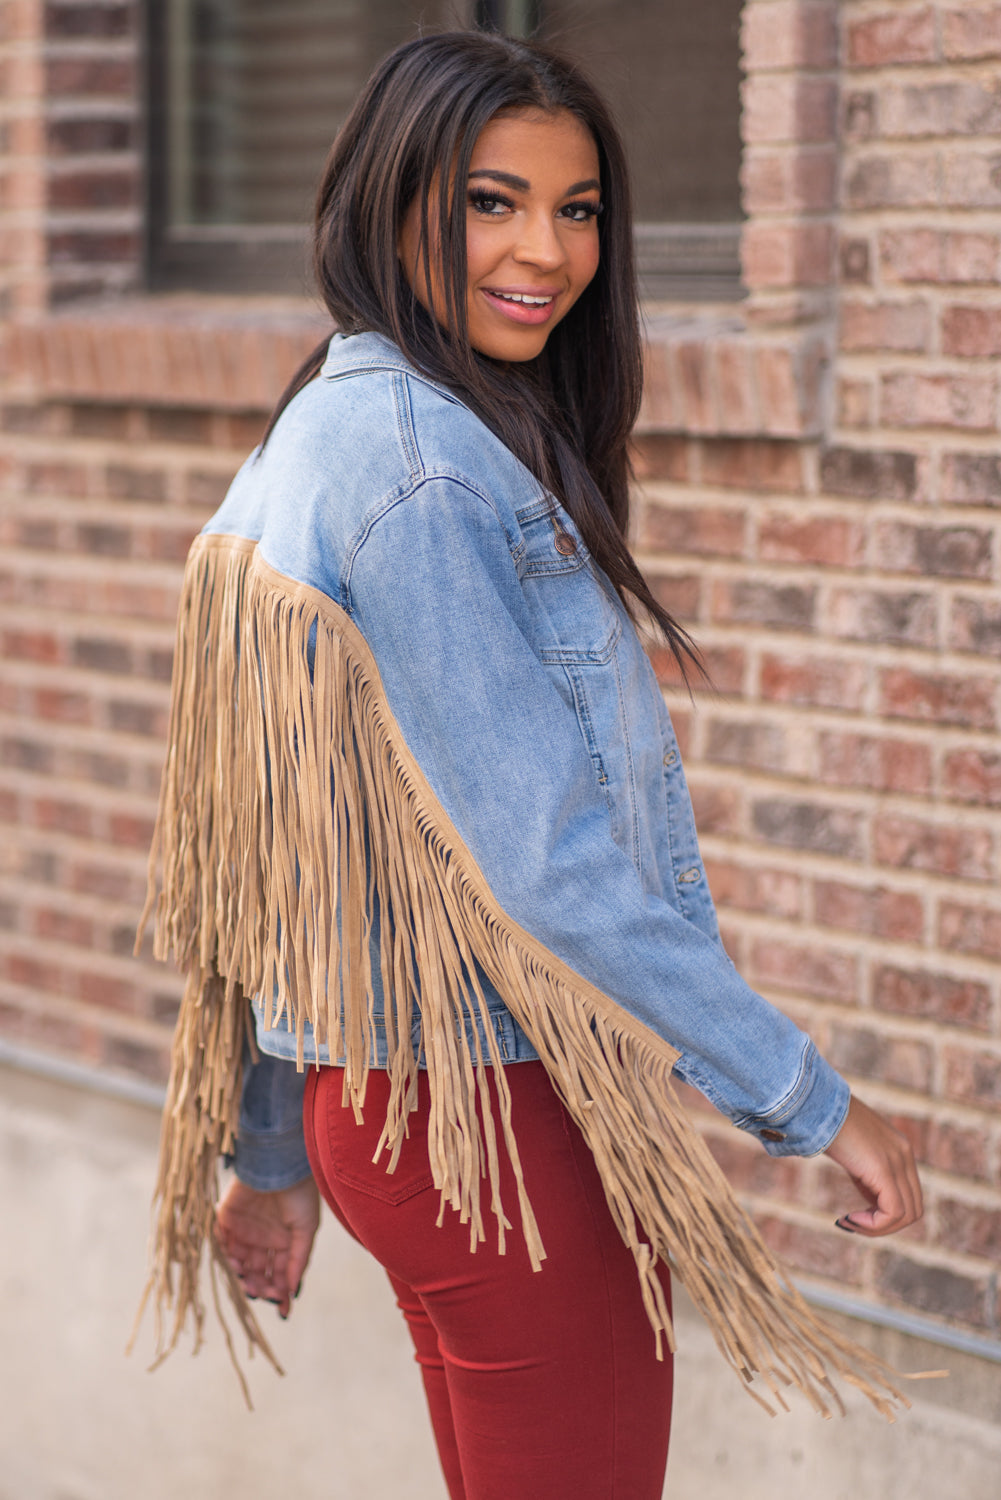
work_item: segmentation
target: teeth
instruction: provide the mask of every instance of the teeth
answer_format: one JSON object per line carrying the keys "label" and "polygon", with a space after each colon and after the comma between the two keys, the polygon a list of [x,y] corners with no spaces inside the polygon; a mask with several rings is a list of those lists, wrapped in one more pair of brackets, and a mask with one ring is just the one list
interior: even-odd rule
{"label": "teeth", "polygon": [[532,306],[548,305],[553,299],[552,295],[538,297],[524,294],[495,292],[494,295],[506,300]]}

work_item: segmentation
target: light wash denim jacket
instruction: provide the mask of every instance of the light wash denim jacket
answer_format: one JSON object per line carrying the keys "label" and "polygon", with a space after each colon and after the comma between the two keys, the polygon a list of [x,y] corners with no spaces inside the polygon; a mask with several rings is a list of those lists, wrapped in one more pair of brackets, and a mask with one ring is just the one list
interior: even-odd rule
{"label": "light wash denim jacket", "polygon": [[[637,633],[610,585],[591,560],[572,521],[542,486],[457,397],[410,367],[396,346],[374,333],[334,337],[322,373],[287,407],[264,450],[250,456],[206,531],[252,538],[273,568],[324,591],[361,629],[376,659],[390,706],[413,754],[508,915],[682,1053],[675,1072],[775,1155],[816,1153],[827,1147],[845,1120],[849,1089],[794,1024],[741,980],[724,950],[700,858],[689,797],[671,721]],[[308,1176],[300,1119],[303,1079],[292,1064],[294,1037],[258,1026],[262,1063],[247,1070],[236,1159],[237,1173],[251,1186],[276,1189]],[[501,1054],[513,1064],[536,1056],[527,1037],[483,978]],[[574,551],[555,546],[560,531],[575,538]]]}

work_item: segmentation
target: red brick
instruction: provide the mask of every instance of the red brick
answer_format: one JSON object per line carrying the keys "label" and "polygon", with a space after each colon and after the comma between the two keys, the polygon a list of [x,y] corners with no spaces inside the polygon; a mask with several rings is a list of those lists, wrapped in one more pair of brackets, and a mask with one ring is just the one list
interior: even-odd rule
{"label": "red brick", "polygon": [[837,383],[837,425],[846,428],[865,429],[873,427],[875,417],[875,387],[871,380],[839,377]]}
{"label": "red brick", "polygon": [[92,809],[77,802],[52,798],[39,798],[34,801],[31,811],[31,820],[35,827],[49,831],[54,831],[82,838],[90,837],[93,830]]}
{"label": "red brick", "polygon": [[45,7],[45,33],[48,38],[115,38],[127,36],[132,31],[134,11],[131,4],[121,3],[61,4],[51,0]]}
{"label": "red brick", "polygon": [[94,56],[51,58],[47,60],[45,71],[46,91],[49,97],[64,98],[75,95],[133,97],[136,86],[135,64],[129,59]]}
{"label": "red brick", "polygon": [[954,1047],[944,1048],[944,1055],[947,1097],[972,1107],[981,1107],[1001,1112],[1001,1057],[984,1052],[982,1042],[976,1050]]}
{"label": "red brick", "polygon": [[[51,264],[55,266],[77,263],[90,264],[104,262],[136,261],[141,253],[142,246],[139,235],[125,231],[111,231],[96,227],[49,233],[46,244]],[[100,285],[96,281],[90,285]]]}
{"label": "red brick", "polygon": [[742,135],[747,144],[790,142],[817,143],[833,139],[836,119],[837,85],[831,78],[794,74],[772,74],[756,72],[747,76],[742,93]]}
{"label": "red brick", "polygon": [[691,477],[689,455],[690,444],[688,438],[659,434],[643,434],[634,438],[631,447],[633,465],[637,478],[644,479],[650,478],[681,482],[687,481]]}
{"label": "red brick", "polygon": [[1001,959],[1001,911],[984,906],[976,906],[956,901],[943,901],[940,907],[938,940],[941,946],[947,949],[992,959]]}
{"label": "red brick", "polygon": [[959,357],[982,358],[995,356],[1001,352],[1001,309],[979,306],[952,306],[945,309],[942,316],[942,345],[944,353]]}
{"label": "red brick", "polygon": [[772,1157],[761,1151],[760,1144],[735,1131],[722,1135],[711,1134],[705,1137],[709,1149],[730,1182],[739,1193],[774,1197],[781,1194],[796,1201],[803,1174],[800,1160],[793,1157]]}
{"label": "red brick", "polygon": [[834,239],[831,227],[824,223],[804,223],[796,225],[784,225],[750,220],[744,230],[742,241],[742,257],[744,278],[749,286],[762,288],[828,285],[833,278],[834,254]]}
{"label": "red brick", "polygon": [[112,170],[106,169],[86,171],[75,170],[50,176],[48,184],[48,203],[51,208],[70,210],[133,207],[139,203],[139,181],[136,171],[130,166],[125,169]]}
{"label": "red brick", "polygon": [[923,352],[929,348],[931,329],[931,316],[928,304],[922,301],[872,303],[853,300],[843,300],[840,311],[839,347],[846,352],[884,351]]}
{"label": "red brick", "polygon": [[1001,1257],[1001,1207],[965,1201],[955,1198],[943,1198],[938,1205],[940,1233],[944,1242],[957,1252],[996,1261]]}
{"label": "red brick", "polygon": [[950,752],[945,758],[943,766],[943,785],[945,793],[955,800],[992,806],[1001,806],[1001,753],[967,749]]}
{"label": "red brick", "polygon": [[912,452],[835,446],[824,449],[821,454],[821,486],[826,493],[862,499],[908,500],[915,497],[918,485],[917,458]]}
{"label": "red brick", "polygon": [[934,1063],[934,1051],[928,1043],[912,1038],[879,1032],[874,1029],[854,1026],[848,1027],[834,1023],[825,1055],[833,1066],[848,1075],[869,1079],[924,1093],[930,1088]]}
{"label": "red brick", "polygon": [[887,739],[829,731],[819,735],[820,780],[829,784],[859,787],[875,791],[894,791],[920,795],[930,793],[932,780],[932,755],[929,745],[903,740]]}
{"label": "red brick", "polygon": [[914,525],[902,522],[883,522],[875,530],[875,552],[878,566],[883,570],[935,576],[983,579],[991,578],[993,570],[993,533],[989,529],[970,526],[946,526]]}
{"label": "red brick", "polygon": [[62,117],[46,121],[46,144],[48,152],[55,157],[102,153],[129,150],[135,147],[137,131],[134,121],[114,116],[104,118],[87,115],[78,118]]}
{"label": "red brick", "polygon": [[34,936],[45,941],[50,940],[85,948],[93,948],[95,944],[94,923],[88,918],[61,908],[41,907],[31,913],[30,929]]}
{"label": "red brick", "polygon": [[656,599],[675,619],[692,622],[698,617],[702,580],[695,574],[672,576],[647,574],[647,581]]}
{"label": "red brick", "polygon": [[836,206],[837,158],[833,149],[817,147],[789,152],[785,146],[772,150],[758,146],[745,151],[741,168],[742,202],[747,215],[786,213],[812,213],[830,211]]}
{"label": "red brick", "polygon": [[763,938],[755,941],[751,947],[750,965],[755,983],[762,989],[775,989],[855,1005],[858,997],[857,963],[854,955],[839,949],[824,948],[816,943],[798,944]]}
{"label": "red brick", "polygon": [[871,138],[878,133],[878,107],[877,94],[871,90],[850,90],[844,96],[842,103],[842,138],[854,144]]}
{"label": "red brick", "polygon": [[785,493],[799,493],[804,483],[802,448],[798,443],[774,440],[719,439],[700,443],[701,479],[706,484],[726,488],[733,487],[745,491],[775,491]]}
{"label": "red brick", "polygon": [[767,652],[762,658],[760,693],[764,700],[793,704],[856,711],[863,707],[868,674],[864,664],[835,658],[791,658]]}
{"label": "red brick", "polygon": [[1001,7],[979,8],[945,9],[942,15],[942,42],[944,57],[953,60],[974,60],[1001,56]]}
{"label": "red brick", "polygon": [[1001,152],[959,148],[945,151],[942,158],[942,201],[946,206],[972,209],[980,211],[1001,205]]}
{"label": "red brick", "polygon": [[936,59],[935,15],[931,7],[918,11],[909,11],[902,14],[891,12],[847,24],[847,59],[850,66],[863,67],[882,67],[893,64],[930,62]]}
{"label": "red brick", "polygon": [[754,831],[769,843],[844,858],[860,859],[862,847],[862,815],[854,810],[782,797],[770,797],[756,799],[751,807]]}
{"label": "red brick", "polygon": [[1001,459],[995,453],[951,453],[944,456],[942,475],[942,498],[947,501],[962,504],[974,504],[992,507],[1001,506]]}
{"label": "red brick", "polygon": [[954,283],[993,283],[997,281],[999,250],[1001,242],[996,234],[954,231],[943,235],[945,252],[944,281]]}
{"label": "red brick", "polygon": [[844,201],[848,208],[860,210],[883,210],[893,208],[921,208],[937,206],[940,195],[940,176],[937,156],[930,152],[910,151],[889,155],[873,153],[859,156],[845,166]]}
{"label": "red brick", "polygon": [[858,522],[833,516],[813,515],[807,517],[795,516],[782,512],[764,513],[760,523],[757,554],[764,560],[797,563],[812,563],[830,566],[855,567],[863,560],[864,530]]}
{"label": "red brick", "polygon": [[[713,694],[730,694],[743,692],[747,667],[745,651],[738,647],[709,647],[701,649],[700,655],[708,678],[708,683]],[[682,685],[683,679],[673,653],[661,648],[655,648],[650,654],[658,681],[662,686],[677,687]],[[691,686],[697,690],[703,686],[694,672],[690,672]]]}
{"label": "red brick", "polygon": [[783,771],[786,761],[786,743],[784,731],[779,726],[765,722],[725,720],[714,716],[708,726],[705,759],[711,763],[730,764],[758,770]]}
{"label": "red brick", "polygon": [[880,673],[880,690],[881,712],[890,717],[990,730],[996,727],[998,686],[992,679],[983,677],[965,677],[916,673],[906,668],[891,668]]}
{"label": "red brick", "polygon": [[995,873],[996,861],[992,835],[987,828],[957,828],[951,823],[932,823],[913,817],[902,817],[887,812],[876,818],[872,831],[873,851],[877,864],[890,865],[897,870],[925,870],[969,880],[990,880]]}
{"label": "red brick", "polygon": [[920,136],[993,135],[1001,129],[1001,100],[993,89],[986,88],[973,79],[954,78],[900,86],[885,85],[880,89],[879,104],[880,133],[883,138]]}
{"label": "red brick", "polygon": [[953,601],[950,623],[949,642],[953,649],[972,652],[981,657],[990,656],[1001,657],[1001,603],[994,600],[959,598]]}
{"label": "red brick", "polygon": [[905,969],[890,965],[881,965],[873,977],[873,1004],[877,1010],[930,1020],[943,1024],[965,1026],[987,1031],[991,1028],[992,1006],[990,988],[983,982],[955,978],[947,974]]}
{"label": "red brick", "polygon": [[735,788],[703,783],[694,775],[689,778],[695,819],[700,835],[734,833],[738,830],[740,819],[741,796]]}
{"label": "red brick", "polygon": [[861,1284],[864,1262],[863,1246],[846,1235],[840,1234],[832,1225],[824,1229],[817,1229],[776,1217],[766,1217],[758,1219],[759,1227],[767,1243],[784,1261],[798,1270],[849,1286]]}
{"label": "red brick", "polygon": [[830,880],[817,880],[813,886],[815,919],[820,925],[868,934],[892,941],[921,941],[924,930],[924,910],[920,897],[910,892],[902,892],[883,887],[861,887]]}
{"label": "red brick", "polygon": [[991,1277],[986,1274],[978,1277],[962,1275],[950,1270],[930,1264],[913,1261],[893,1252],[881,1252],[877,1260],[876,1285],[879,1292],[891,1300],[925,1313],[982,1328],[988,1326],[991,1289]]}
{"label": "red brick", "polygon": [[880,265],[884,278],[905,283],[917,282],[937,283],[943,279],[943,235],[938,231],[927,229],[884,230],[878,237]]}
{"label": "red brick", "polygon": [[803,912],[802,879],[798,875],[776,868],[749,867],[726,861],[707,859],[705,863],[706,875],[716,903],[723,908],[766,914],[787,919],[798,919]]}
{"label": "red brick", "polygon": [[745,67],[750,71],[787,68],[828,68],[834,65],[837,55],[836,5],[829,3],[805,3],[801,0],[783,0],[782,4],[748,5],[743,8],[741,39]]}
{"label": "red brick", "polygon": [[935,646],[937,631],[937,613],[936,602],[931,594],[913,590],[906,593],[894,593],[852,587],[832,590],[828,603],[829,630],[833,635],[845,639],[901,645]]}
{"label": "red brick", "polygon": [[927,1160],[928,1164],[942,1171],[970,1178],[991,1180],[992,1173],[986,1133],[982,1127],[965,1127],[948,1121],[936,1120],[931,1122]]}
{"label": "red brick", "polygon": [[870,285],[872,280],[872,259],[869,239],[853,236],[841,240],[838,251],[838,259],[841,278],[844,282],[855,285]]}
{"label": "red brick", "polygon": [[30,661],[53,664],[65,659],[62,640],[51,631],[7,629],[0,636],[0,659]]}
{"label": "red brick", "polygon": [[745,510],[708,506],[668,506],[651,500],[645,508],[641,541],[644,546],[676,553],[731,556],[743,555],[746,520]]}
{"label": "red brick", "polygon": [[712,617],[719,622],[763,625],[774,629],[813,630],[816,604],[816,588],[795,584],[782,585],[748,580],[720,581],[712,588]]}
{"label": "red brick", "polygon": [[883,374],[880,384],[882,420],[888,425],[906,428],[937,427],[992,431],[997,427],[998,388],[994,376],[920,374],[902,370]]}
{"label": "red brick", "polygon": [[31,715],[46,720],[65,723],[84,724],[92,722],[93,705],[90,698],[82,693],[52,688],[40,688],[35,690],[29,711]]}

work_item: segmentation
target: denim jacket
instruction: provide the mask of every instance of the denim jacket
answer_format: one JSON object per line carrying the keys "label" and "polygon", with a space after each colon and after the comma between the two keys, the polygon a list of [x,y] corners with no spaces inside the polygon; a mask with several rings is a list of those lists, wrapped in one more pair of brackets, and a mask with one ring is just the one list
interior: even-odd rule
{"label": "denim jacket", "polygon": [[[505,912],[563,960],[681,1052],[676,1071],[738,1126],[757,1135],[771,1155],[814,1154],[828,1147],[846,1117],[849,1090],[802,1031],[741,979],[722,947],[674,732],[647,656],[626,611],[558,502],[453,393],[411,368],[397,347],[377,334],[335,335],[323,371],[287,407],[264,449],[251,454],[205,532],[250,537],[275,569],[321,590],[350,615],[372,649],[394,717],[438,799],[461,834]],[[303,1079],[292,1064],[294,1037],[257,1025],[262,1062],[246,1073],[236,1165],[242,1179],[259,1188],[285,1187],[308,1173],[299,1120]],[[512,1064],[536,1056],[527,1037],[484,979],[500,1054]]]}

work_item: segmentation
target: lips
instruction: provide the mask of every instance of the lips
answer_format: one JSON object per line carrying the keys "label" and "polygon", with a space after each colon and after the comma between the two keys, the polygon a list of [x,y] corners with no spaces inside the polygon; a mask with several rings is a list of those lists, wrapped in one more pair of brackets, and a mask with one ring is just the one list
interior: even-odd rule
{"label": "lips", "polygon": [[510,321],[524,325],[535,326],[546,323],[552,315],[558,295],[557,291],[544,288],[519,288],[480,288],[481,294],[489,305]]}

